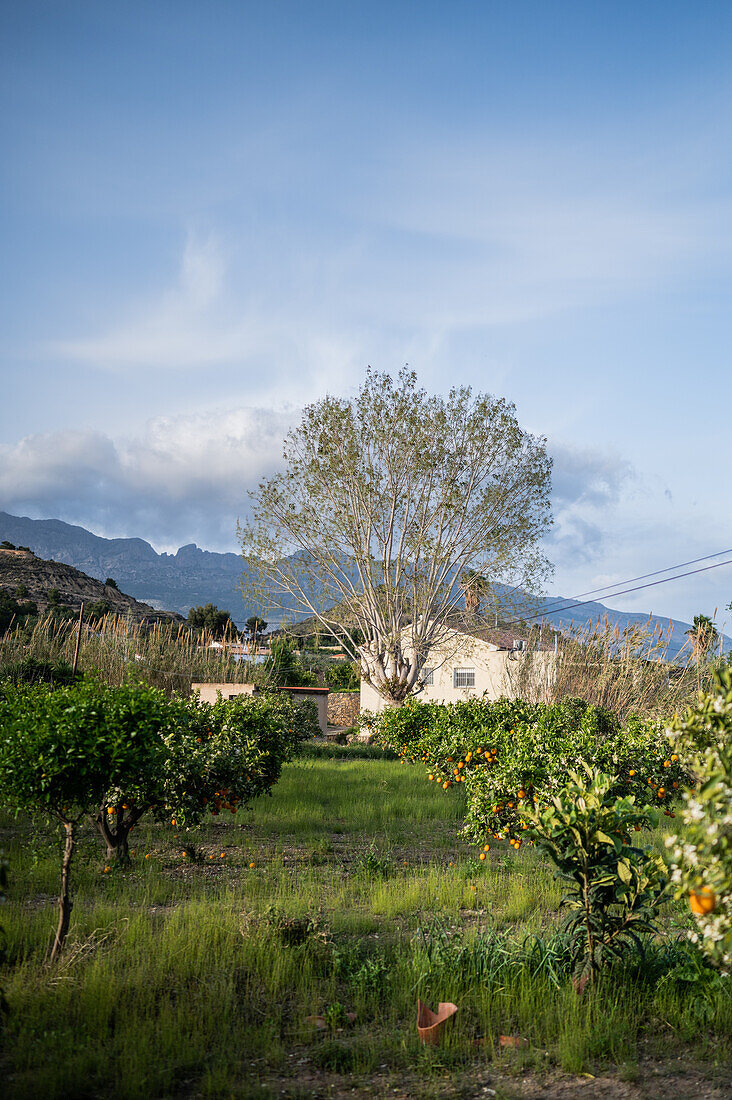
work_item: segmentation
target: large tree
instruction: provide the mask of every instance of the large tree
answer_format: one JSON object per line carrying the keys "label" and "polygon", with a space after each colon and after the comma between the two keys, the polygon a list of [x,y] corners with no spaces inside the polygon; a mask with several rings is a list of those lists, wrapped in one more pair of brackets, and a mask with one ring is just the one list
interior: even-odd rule
{"label": "large tree", "polygon": [[242,586],[246,597],[295,617],[308,613],[360,657],[363,676],[388,703],[401,703],[416,685],[431,646],[444,637],[445,625],[463,597],[460,579],[469,568],[493,583],[535,592],[550,568],[537,544],[549,523],[550,462],[543,439],[532,436],[518,425],[513,404],[463,387],[451,389],[448,396],[430,395],[418,386],[415,373],[404,368],[396,379],[370,370],[353,401],[329,396],[305,408],[300,426],[289,433],[284,446],[285,468],[252,493],[251,519],[239,530],[247,571]]}

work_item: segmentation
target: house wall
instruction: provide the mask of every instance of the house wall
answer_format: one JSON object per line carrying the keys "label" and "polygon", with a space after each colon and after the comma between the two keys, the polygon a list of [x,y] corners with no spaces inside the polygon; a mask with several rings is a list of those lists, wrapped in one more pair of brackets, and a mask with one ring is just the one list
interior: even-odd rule
{"label": "house wall", "polygon": [[[412,698],[425,702],[451,703],[472,698],[486,698],[490,700],[516,697],[516,655],[506,650],[497,650],[476,639],[465,636],[465,641],[457,640],[439,650],[433,650],[425,665],[434,668],[433,685],[426,685],[421,691],[413,693]],[[533,694],[538,698],[546,697],[554,665],[554,654],[542,652],[531,654],[535,678]],[[372,686],[362,681],[360,695],[361,710],[380,713],[388,704]],[[475,670],[475,686],[471,688],[454,688],[453,673],[455,668],[471,668]]]}

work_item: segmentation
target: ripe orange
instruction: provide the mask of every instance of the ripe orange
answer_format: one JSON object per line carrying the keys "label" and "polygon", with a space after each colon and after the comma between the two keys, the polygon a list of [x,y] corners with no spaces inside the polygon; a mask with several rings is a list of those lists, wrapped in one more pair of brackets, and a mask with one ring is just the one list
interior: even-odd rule
{"label": "ripe orange", "polygon": [[254,869],[255,865],[254,861],[249,863],[249,868],[252,869]]}
{"label": "ripe orange", "polygon": [[691,891],[689,895],[690,909],[697,915],[705,915],[714,911],[717,904],[717,899],[714,891],[708,888],[699,888],[701,889]]}
{"label": "ripe orange", "polygon": [[481,852],[479,858],[482,862],[483,861],[486,859],[486,854],[485,852]]}
{"label": "ripe orange", "polygon": [[483,850],[487,852],[488,851],[490,850],[490,844],[485,844]]}

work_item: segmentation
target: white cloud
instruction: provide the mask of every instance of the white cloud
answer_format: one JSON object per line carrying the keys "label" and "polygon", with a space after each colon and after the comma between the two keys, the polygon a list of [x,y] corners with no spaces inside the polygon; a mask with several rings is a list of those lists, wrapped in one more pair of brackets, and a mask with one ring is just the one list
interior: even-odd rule
{"label": "white cloud", "polygon": [[47,349],[55,356],[105,369],[132,367],[184,368],[232,362],[243,359],[265,348],[272,335],[263,319],[231,319],[221,314],[226,288],[226,263],[221,245],[215,237],[199,238],[189,235],[180,260],[176,280],[172,287],[161,292],[146,310],[103,333],[53,341]]}
{"label": "white cloud", "polygon": [[295,411],[283,412],[253,408],[236,409],[151,420],[138,438],[114,440],[101,433],[68,431],[27,437],[16,444],[0,446],[0,507],[12,512],[24,509],[93,527],[95,531],[109,535],[145,537],[163,549],[175,548],[183,542],[197,541],[207,548],[233,548],[237,516],[247,513],[247,490],[275,470],[281,459],[283,438],[297,415]]}

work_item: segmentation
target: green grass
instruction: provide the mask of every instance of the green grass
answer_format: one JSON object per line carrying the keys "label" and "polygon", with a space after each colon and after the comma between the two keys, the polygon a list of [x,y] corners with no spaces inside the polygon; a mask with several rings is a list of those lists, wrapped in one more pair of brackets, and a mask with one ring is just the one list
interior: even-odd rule
{"label": "green grass", "polygon": [[[683,1056],[724,1073],[732,1029],[732,1001],[726,984],[705,973],[681,977],[685,949],[676,942],[690,921],[683,909],[668,908],[665,937],[650,946],[648,960],[609,974],[580,1000],[569,982],[558,925],[560,894],[550,873],[533,851],[496,844],[483,863],[458,834],[464,808],[460,791],[443,792],[426,782],[421,769],[343,751],[309,756],[286,767],[273,795],[223,822],[220,818],[189,834],[168,826],[140,825],[132,845],[136,853],[132,869],[104,874],[100,846],[91,831],[83,837],[73,873],[74,908],[67,954],[53,971],[43,965],[54,926],[60,842],[33,836],[28,821],[0,818],[0,845],[10,857],[11,887],[1,918],[6,927],[8,962],[0,976],[9,1004],[0,1072],[7,1097],[164,1097],[173,1096],[308,1097],[337,1092],[340,1081],[379,1096],[409,1080],[409,1096],[473,1096],[471,1083],[487,1064],[504,1084],[516,1073],[545,1073],[552,1065],[577,1074],[615,1065],[630,1079],[649,1049],[660,1064]],[[430,1004],[449,999],[460,1005],[458,1021],[439,1050],[419,1047],[415,1025],[417,996]],[[342,1010],[356,1012],[355,1024],[319,1036],[305,1019],[315,1013],[337,1020]],[[522,1050],[501,1051],[499,1035],[522,1035],[529,1044]],[[187,844],[194,844],[195,860],[181,856]]]}

